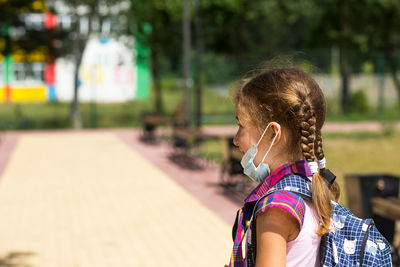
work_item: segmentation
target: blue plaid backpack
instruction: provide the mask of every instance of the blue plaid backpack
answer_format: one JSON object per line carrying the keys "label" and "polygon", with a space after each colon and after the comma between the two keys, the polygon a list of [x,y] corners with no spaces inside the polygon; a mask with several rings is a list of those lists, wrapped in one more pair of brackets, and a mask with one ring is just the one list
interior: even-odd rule
{"label": "blue plaid backpack", "polygon": [[[368,266],[391,267],[392,261],[390,251],[390,246],[388,242],[377,229],[372,219],[360,219],[338,203],[332,202],[331,228],[330,232],[321,237],[320,252],[320,266],[325,267],[347,267],[351,266],[364,267]],[[297,175],[291,174],[282,179],[275,185],[273,189],[266,193],[259,201],[270,194],[278,190],[286,190],[294,193],[309,201],[311,200],[311,183],[307,178]],[[254,228],[254,220],[251,220],[250,227],[250,234],[247,240],[248,253],[246,258],[247,262],[247,266],[255,266],[255,261],[256,241]],[[252,218],[254,218],[254,210]]]}

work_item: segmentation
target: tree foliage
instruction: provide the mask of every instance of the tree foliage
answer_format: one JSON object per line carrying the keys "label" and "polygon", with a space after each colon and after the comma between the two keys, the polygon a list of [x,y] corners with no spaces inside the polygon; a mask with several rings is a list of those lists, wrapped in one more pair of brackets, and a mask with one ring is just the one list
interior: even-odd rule
{"label": "tree foliage", "polygon": [[269,1],[256,0],[252,1],[238,0],[212,1],[202,1],[204,20],[205,42],[207,48],[214,51],[235,57],[239,62],[254,61],[261,61],[279,54],[300,50],[304,50],[306,46],[307,36],[306,31],[315,21],[312,6],[313,2],[309,0],[299,2],[294,0],[282,1],[273,0]]}
{"label": "tree foliage", "polygon": [[[237,73],[243,73],[264,61],[278,55],[302,52],[322,70],[329,71],[331,49],[336,47],[340,53],[339,69],[342,78],[341,103],[343,113],[347,113],[350,99],[350,77],[352,73],[361,71],[363,64],[368,61],[376,62],[377,51],[385,51],[387,65],[398,88],[400,102],[400,82],[396,75],[398,67],[397,63],[400,40],[399,33],[400,26],[399,13],[400,2],[396,0],[306,0],[302,1],[290,0],[283,1],[277,0],[202,0],[200,6],[202,17],[204,50],[206,55],[223,56],[229,58],[231,62],[235,62]],[[160,58],[168,59],[175,72],[179,69],[182,51],[181,13],[182,1],[131,1],[130,14],[139,32],[145,23],[149,23],[152,27],[153,31],[148,41],[153,53],[153,74],[157,80],[159,76],[159,65]],[[316,52],[324,51],[326,59]],[[308,51],[312,51],[317,56],[307,55]]]}
{"label": "tree foliage", "polygon": [[398,100],[400,104],[400,81],[397,77],[397,72],[398,68],[395,57],[400,47],[400,22],[398,18],[400,15],[400,2],[396,0],[362,0],[358,1],[354,0],[319,0],[314,3],[321,11],[319,18],[319,22],[309,31],[310,35],[309,44],[311,48],[323,47],[327,48],[331,47],[335,47],[339,48],[340,54],[340,67],[342,79],[342,91],[341,104],[343,113],[347,113],[349,104],[349,77],[352,72],[360,71],[362,64],[367,61],[377,62],[381,53],[385,55],[387,60],[386,64],[391,70],[392,76],[398,92]]}
{"label": "tree foliage", "polygon": [[379,1],[365,0],[363,4],[365,10],[362,14],[363,20],[365,22],[363,26],[358,29],[365,34],[366,43],[365,50],[370,52],[379,51],[383,54],[386,60],[386,64],[389,69],[398,94],[398,101],[400,104],[400,78],[397,74],[400,67],[398,63],[400,59],[399,53],[395,54],[400,50],[400,1],[378,0]]}
{"label": "tree foliage", "polygon": [[[43,50],[48,51],[46,46],[50,41],[48,31],[33,28],[23,22],[23,16],[29,13],[42,13],[46,10],[43,2],[30,0],[9,0],[0,2],[0,12],[3,16],[0,16],[0,36],[1,40],[0,51],[3,55],[8,55],[18,51],[23,51],[27,53],[34,51],[40,47]],[[15,31],[19,32],[18,36],[13,36]]]}
{"label": "tree foliage", "polygon": [[[242,73],[260,63],[277,55],[324,50],[327,55],[333,46],[340,50],[340,71],[342,78],[342,106],[345,112],[349,103],[350,74],[361,70],[363,64],[367,61],[377,63],[378,54],[384,54],[386,61],[386,70],[391,72],[393,80],[397,87],[400,103],[400,80],[397,74],[399,68],[400,32],[400,1],[396,0],[269,0],[199,0],[202,25],[202,42],[204,46],[204,55],[209,58],[225,57],[234,62],[238,73]],[[133,34],[137,40],[151,49],[153,81],[156,96],[155,109],[162,112],[161,84],[162,66],[168,65],[170,71],[180,74],[182,63],[182,8],[183,0],[63,0],[69,9],[73,21],[78,19],[82,10],[90,19],[95,17],[100,20],[111,19],[113,27],[113,34]],[[6,24],[20,25],[18,14],[34,10],[33,0],[2,0],[0,4],[2,33]],[[83,51],[83,45],[86,37],[81,37],[75,47],[79,28],[75,28],[69,33],[56,32],[63,44],[58,50],[60,54],[73,53],[78,50]],[[20,43],[28,49],[33,49],[37,43],[46,42],[47,35],[32,31],[34,39],[27,32],[26,39]],[[328,72],[328,64],[315,57],[311,62],[316,62],[318,67]],[[193,34],[196,22],[192,19]],[[192,5],[192,18],[196,14]]]}
{"label": "tree foliage", "polygon": [[131,1],[131,8],[125,13],[129,20],[129,30],[134,34],[138,41],[148,46],[151,50],[151,64],[153,80],[153,86],[155,93],[155,110],[160,113],[163,112],[163,107],[161,93],[161,62],[163,58],[167,58],[173,70],[178,71],[179,63],[181,58],[182,50],[181,42],[182,38],[182,1],[174,0],[167,1],[149,0]]}

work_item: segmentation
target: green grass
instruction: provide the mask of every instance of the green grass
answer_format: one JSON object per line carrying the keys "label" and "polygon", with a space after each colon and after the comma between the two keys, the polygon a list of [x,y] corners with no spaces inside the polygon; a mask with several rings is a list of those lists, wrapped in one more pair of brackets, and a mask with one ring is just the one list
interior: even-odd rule
{"label": "green grass", "polygon": [[395,121],[400,120],[400,104],[390,105],[386,105],[381,112],[376,106],[369,106],[368,111],[361,112],[353,111],[346,115],[343,115],[340,110],[339,99],[327,99],[327,111],[326,120],[334,122],[348,122],[371,121]]}
{"label": "green grass", "polygon": [[[386,135],[382,133],[381,135],[361,138],[336,137],[332,138],[326,137],[323,144],[326,158],[327,158],[327,167],[333,171],[337,177],[342,189],[345,189],[344,178],[344,174],[350,174],[359,173],[363,174],[368,173],[387,173],[400,176],[400,161],[398,153],[400,150],[400,134]],[[346,195],[343,194],[342,202],[346,204]]]}
{"label": "green grass", "polygon": [[[56,103],[6,103],[0,104],[0,130],[47,129],[52,129],[71,128],[70,118],[70,103],[54,102]],[[132,101],[124,103],[96,104],[97,127],[102,128],[129,127],[137,127],[141,125],[140,117],[143,112],[150,112],[155,110],[153,101],[153,97],[152,99],[141,101]],[[209,124],[234,123],[235,120],[233,104],[229,98],[221,95],[213,90],[205,90],[203,104],[203,113]],[[181,87],[165,88],[163,95],[163,109],[165,114],[169,115],[173,114],[177,106],[182,102],[183,96]],[[91,128],[91,123],[92,105],[89,103],[81,103],[80,106],[82,119],[84,128]]]}
{"label": "green grass", "polygon": [[332,132],[324,133],[323,136],[324,139],[332,140],[334,139],[359,140],[389,137],[395,134],[395,129],[389,128],[388,129],[384,128],[382,131],[374,132],[364,132],[360,131],[346,132]]}
{"label": "green grass", "polygon": [[[31,129],[59,129],[71,127],[70,117],[70,103],[57,103],[28,103],[24,104],[10,103],[6,103],[0,104],[0,130]],[[150,112],[155,110],[154,103],[154,94],[148,100],[140,101],[132,101],[124,103],[106,104],[96,104],[97,116],[97,127],[102,128],[129,127],[137,127],[141,125],[140,117],[143,112]],[[230,95],[231,89],[222,90],[214,87],[205,88],[203,95],[202,112],[203,124],[230,124],[235,123],[234,106]],[[378,114],[376,108],[370,107],[366,113],[354,113],[344,116],[340,114],[338,100],[327,99],[327,121],[346,122],[371,120],[388,122],[400,120],[400,107],[387,107],[383,110],[382,114]],[[179,104],[183,102],[184,95],[181,80],[172,77],[163,79],[162,84],[162,91],[163,113],[171,116],[174,112]],[[80,104],[83,124],[84,128],[91,128],[91,106],[89,102]],[[193,107],[195,100],[193,96],[192,102]]]}
{"label": "green grass", "polygon": [[[20,104],[8,103],[0,105],[0,111],[1,117],[0,126],[0,130],[26,129],[50,129],[71,128],[70,118],[70,103],[48,103],[26,104]],[[112,127],[127,127],[138,126],[140,123],[140,114],[142,110],[150,109],[146,103],[139,103],[130,102],[118,104],[96,104],[97,114],[97,123],[99,128]],[[90,123],[91,105],[88,103],[80,104],[82,120],[84,128],[90,128]]]}
{"label": "green grass", "polygon": [[[342,196],[340,202],[347,207],[347,200],[344,176],[347,174],[386,173],[396,175],[400,177],[400,159],[399,155],[400,147],[400,133],[395,133],[388,135],[382,132],[377,133],[360,133],[338,134],[324,134],[323,139],[323,145],[325,154],[327,161],[327,168],[331,170],[336,176],[342,190]],[[203,154],[207,159],[215,161],[219,163],[222,162],[222,147],[220,142],[211,140],[204,143]]]}

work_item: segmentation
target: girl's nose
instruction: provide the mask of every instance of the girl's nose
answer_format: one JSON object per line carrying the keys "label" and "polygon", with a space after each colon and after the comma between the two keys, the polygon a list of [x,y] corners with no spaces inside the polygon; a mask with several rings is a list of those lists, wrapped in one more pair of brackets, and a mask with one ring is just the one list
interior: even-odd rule
{"label": "girl's nose", "polygon": [[239,146],[239,143],[237,139],[237,134],[234,136],[233,143],[235,146]]}

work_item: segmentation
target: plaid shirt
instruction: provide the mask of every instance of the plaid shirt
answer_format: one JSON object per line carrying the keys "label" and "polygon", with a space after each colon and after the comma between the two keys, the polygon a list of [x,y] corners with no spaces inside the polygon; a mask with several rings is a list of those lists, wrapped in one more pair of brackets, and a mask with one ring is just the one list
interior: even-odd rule
{"label": "plaid shirt", "polygon": [[[242,246],[246,232],[248,228],[255,204],[266,193],[282,178],[290,174],[297,174],[308,177],[312,175],[307,162],[308,161],[302,160],[285,164],[277,169],[264,179],[264,181],[253,190],[245,200],[244,205],[240,211],[237,218],[237,226],[232,253],[229,266],[232,267],[241,267],[245,266],[245,260],[243,259]],[[305,204],[301,198],[293,193],[286,191],[277,191],[262,199],[257,205],[255,215],[261,213],[272,207],[278,207],[284,209],[294,216],[302,227],[305,211]]]}

